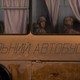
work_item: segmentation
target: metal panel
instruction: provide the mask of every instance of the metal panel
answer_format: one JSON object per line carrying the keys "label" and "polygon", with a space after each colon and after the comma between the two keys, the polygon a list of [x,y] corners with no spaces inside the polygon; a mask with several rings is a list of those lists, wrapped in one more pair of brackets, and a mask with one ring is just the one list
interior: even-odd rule
{"label": "metal panel", "polygon": [[6,67],[11,74],[12,78],[12,80],[31,80],[31,62],[29,61],[0,61],[0,65],[1,64]]}
{"label": "metal panel", "polygon": [[80,63],[74,62],[65,62],[67,63],[62,62],[58,63],[60,62],[33,62],[32,65],[33,65],[32,68],[32,80],[79,80],[80,78],[79,74],[80,76]]}

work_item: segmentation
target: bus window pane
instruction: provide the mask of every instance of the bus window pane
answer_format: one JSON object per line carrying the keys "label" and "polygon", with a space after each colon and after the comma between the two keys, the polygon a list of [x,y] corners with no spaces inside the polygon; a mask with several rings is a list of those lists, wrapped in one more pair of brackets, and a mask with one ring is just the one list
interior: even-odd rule
{"label": "bus window pane", "polygon": [[29,31],[27,30],[29,26],[29,0],[0,0],[0,33],[3,34],[28,34]]}
{"label": "bus window pane", "polygon": [[[63,0],[33,0],[33,17],[32,22],[33,20],[33,26],[32,33],[35,34],[41,35],[44,34],[58,34],[56,35],[61,34],[71,34],[69,35],[75,34],[73,35],[78,34],[80,34],[80,26],[79,28],[80,24],[80,10],[79,12],[80,8],[79,10],[80,6],[80,1],[78,0],[76,0],[76,4],[75,5],[75,1],[71,0],[73,1]],[[76,8],[77,6],[77,10]]]}

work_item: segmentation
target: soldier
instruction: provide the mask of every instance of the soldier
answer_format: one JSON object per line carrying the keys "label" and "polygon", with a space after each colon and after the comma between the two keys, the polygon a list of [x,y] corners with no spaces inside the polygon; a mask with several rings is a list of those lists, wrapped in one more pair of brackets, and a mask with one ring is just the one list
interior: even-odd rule
{"label": "soldier", "polygon": [[65,18],[64,21],[64,26],[65,28],[64,33],[69,34],[80,34],[80,32],[77,31],[73,29],[74,26],[73,21],[74,21],[73,17],[69,16]]}
{"label": "soldier", "polygon": [[47,34],[46,29],[45,31],[46,25],[46,18],[43,16],[41,16],[38,21],[38,25],[37,23],[36,27],[37,25],[36,34]]}

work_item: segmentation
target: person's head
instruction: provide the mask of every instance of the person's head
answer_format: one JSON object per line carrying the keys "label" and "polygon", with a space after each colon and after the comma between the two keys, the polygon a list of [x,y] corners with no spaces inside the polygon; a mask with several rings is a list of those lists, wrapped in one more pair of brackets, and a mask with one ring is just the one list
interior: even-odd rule
{"label": "person's head", "polygon": [[41,28],[45,28],[46,26],[46,18],[43,16],[41,16],[38,21],[39,24]]}
{"label": "person's head", "polygon": [[69,16],[67,17],[65,17],[64,21],[64,25],[68,27],[69,28],[71,28],[73,25],[73,21],[74,21],[73,17]]}

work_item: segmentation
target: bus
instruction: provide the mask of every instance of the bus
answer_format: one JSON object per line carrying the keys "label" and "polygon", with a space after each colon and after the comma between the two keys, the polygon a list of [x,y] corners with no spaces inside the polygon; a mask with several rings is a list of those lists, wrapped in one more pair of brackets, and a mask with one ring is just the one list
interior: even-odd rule
{"label": "bus", "polygon": [[[79,80],[80,78],[80,34],[80,30],[79,26],[80,24],[79,19],[80,16],[77,14],[80,7],[78,3],[80,3],[80,1],[78,0],[0,0],[0,34],[1,32],[0,39],[0,79],[3,80],[48,80]],[[78,9],[75,10],[73,7],[76,7],[76,5]]]}

